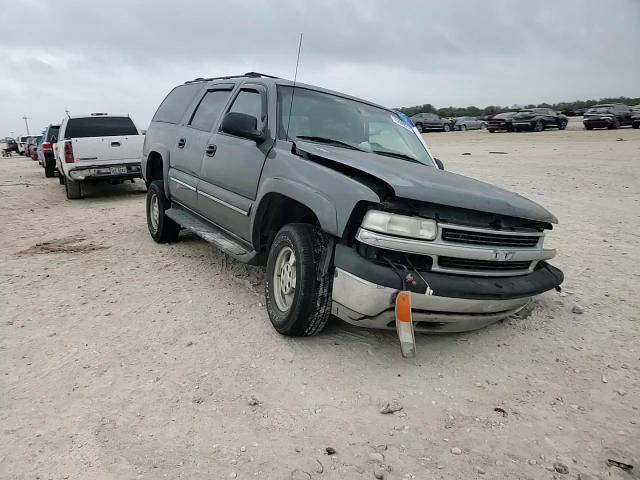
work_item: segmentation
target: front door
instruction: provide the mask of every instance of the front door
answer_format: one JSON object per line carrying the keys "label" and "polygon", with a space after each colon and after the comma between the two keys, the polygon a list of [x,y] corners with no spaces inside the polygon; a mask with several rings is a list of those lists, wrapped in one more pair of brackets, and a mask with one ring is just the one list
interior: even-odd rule
{"label": "front door", "polygon": [[[205,156],[202,166],[201,181],[198,186],[198,209],[207,217],[228,231],[241,238],[250,241],[250,225],[249,214],[256,195],[263,165],[272,142],[268,140],[259,144],[255,141],[234,136],[220,131],[212,137],[209,147],[209,154]],[[245,84],[239,89],[228,110],[253,116],[257,119],[257,129],[264,131],[268,123],[267,112],[267,92],[264,86],[256,84]]]}

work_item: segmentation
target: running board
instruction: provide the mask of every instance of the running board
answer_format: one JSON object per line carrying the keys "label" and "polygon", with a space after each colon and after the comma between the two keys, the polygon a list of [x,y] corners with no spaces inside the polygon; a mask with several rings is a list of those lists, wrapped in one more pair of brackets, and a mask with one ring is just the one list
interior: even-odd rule
{"label": "running board", "polygon": [[183,227],[191,231],[203,239],[229,255],[245,263],[253,263],[252,261],[257,256],[255,251],[247,250],[241,243],[234,239],[217,227],[199,218],[195,215],[177,206],[174,206],[165,212],[167,216]]}

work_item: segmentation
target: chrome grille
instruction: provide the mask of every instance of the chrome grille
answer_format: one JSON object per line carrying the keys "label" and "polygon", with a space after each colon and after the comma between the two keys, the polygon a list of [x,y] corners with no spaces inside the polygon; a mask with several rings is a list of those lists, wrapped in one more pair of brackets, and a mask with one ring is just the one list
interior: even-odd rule
{"label": "chrome grille", "polygon": [[499,246],[506,247],[536,247],[541,236],[517,235],[488,233],[487,231],[477,231],[446,228],[442,228],[442,240],[449,242],[477,245]]}

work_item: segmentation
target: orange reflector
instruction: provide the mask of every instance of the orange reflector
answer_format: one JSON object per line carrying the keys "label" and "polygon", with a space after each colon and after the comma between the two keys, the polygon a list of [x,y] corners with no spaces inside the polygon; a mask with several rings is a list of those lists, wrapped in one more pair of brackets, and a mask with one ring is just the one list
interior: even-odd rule
{"label": "orange reflector", "polygon": [[411,310],[410,293],[406,291],[402,291],[398,293],[396,300],[396,317],[398,321],[403,322],[411,322]]}
{"label": "orange reflector", "polygon": [[416,357],[416,349],[414,331],[412,321],[410,291],[400,291],[397,295],[395,304],[396,322],[396,327],[400,343],[402,356],[406,358]]}

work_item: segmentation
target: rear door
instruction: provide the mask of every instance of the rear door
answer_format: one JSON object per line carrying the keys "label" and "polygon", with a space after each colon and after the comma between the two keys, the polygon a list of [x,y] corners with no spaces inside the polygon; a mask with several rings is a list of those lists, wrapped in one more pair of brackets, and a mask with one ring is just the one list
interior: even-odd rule
{"label": "rear door", "polygon": [[[249,227],[249,214],[252,204],[256,197],[258,185],[263,165],[272,142],[266,141],[259,144],[254,141],[224,133],[219,130],[212,136],[202,166],[201,180],[198,186],[198,208],[206,217],[233,234],[246,240],[250,240]],[[257,128],[264,131],[268,124],[267,108],[268,100],[266,87],[258,83],[242,84],[234,96],[232,102],[225,112],[237,112],[254,116],[257,120]]]}
{"label": "rear door", "polygon": [[201,94],[196,107],[187,120],[185,125],[181,130],[173,149],[172,156],[172,167],[169,173],[169,187],[171,196],[187,207],[195,211],[199,211],[197,195],[197,190],[203,159],[206,153],[206,149],[212,135],[213,127],[218,124],[219,117],[230,97],[234,84],[224,84],[215,86],[206,90]]}

